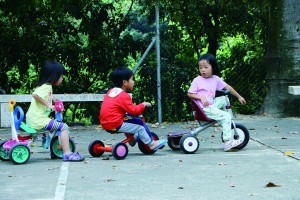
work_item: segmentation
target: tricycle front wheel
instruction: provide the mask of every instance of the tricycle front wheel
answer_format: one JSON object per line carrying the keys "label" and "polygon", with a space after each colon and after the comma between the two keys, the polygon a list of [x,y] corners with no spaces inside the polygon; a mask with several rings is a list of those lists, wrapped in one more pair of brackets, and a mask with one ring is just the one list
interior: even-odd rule
{"label": "tricycle front wheel", "polygon": [[[156,152],[152,150],[151,150],[147,144],[144,144],[140,139],[138,142],[138,146],[141,152],[147,155],[153,154]],[[152,138],[154,141],[159,140],[158,136],[154,133],[152,132],[151,131]]]}
{"label": "tricycle front wheel", "polygon": [[29,160],[30,156],[30,151],[27,145],[21,144],[15,144],[9,151],[9,157],[12,163],[13,162],[15,164],[23,164],[27,162]]}

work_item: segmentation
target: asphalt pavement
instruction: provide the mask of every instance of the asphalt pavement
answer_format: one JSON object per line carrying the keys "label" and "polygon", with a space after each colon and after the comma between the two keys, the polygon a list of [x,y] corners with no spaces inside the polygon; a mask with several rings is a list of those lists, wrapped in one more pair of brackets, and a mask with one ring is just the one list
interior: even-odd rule
{"label": "asphalt pavement", "polygon": [[[70,127],[71,136],[76,142],[77,151],[86,157],[84,162],[76,163],[50,159],[49,150],[43,149],[37,141],[34,147],[30,147],[31,155],[30,159],[26,164],[16,165],[9,161],[0,161],[0,170],[1,200],[30,199],[38,200],[59,199],[73,200],[82,199],[119,199],[165,199],[198,199],[202,200],[229,199],[249,199],[253,200],[270,199],[300,199],[300,118],[274,118],[266,116],[246,116],[238,115],[234,120],[246,126],[249,130],[251,138],[247,146],[242,150],[235,152],[223,152],[220,127],[210,127],[197,135],[201,145],[195,154],[186,154],[181,151],[173,151],[166,145],[164,149],[158,150],[154,155],[145,155],[141,153],[137,145],[133,147],[128,147],[129,151],[128,156],[123,160],[116,160],[111,153],[106,152],[100,157],[91,157],[88,150],[89,143],[99,139],[108,145],[114,144],[125,138],[123,134],[109,134],[97,126],[75,127]],[[189,130],[198,124],[195,122],[184,123],[148,124],[151,131],[156,133],[160,139],[166,139],[169,133],[180,130]],[[9,139],[11,135],[11,129],[0,128],[0,140]]]}

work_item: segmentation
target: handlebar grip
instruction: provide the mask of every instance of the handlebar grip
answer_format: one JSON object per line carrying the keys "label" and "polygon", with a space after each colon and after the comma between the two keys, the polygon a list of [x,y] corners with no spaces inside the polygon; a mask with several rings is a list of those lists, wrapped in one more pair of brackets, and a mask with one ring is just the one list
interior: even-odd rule
{"label": "handlebar grip", "polygon": [[62,112],[64,108],[63,102],[61,101],[56,101],[58,102],[54,102],[55,109],[60,112]]}

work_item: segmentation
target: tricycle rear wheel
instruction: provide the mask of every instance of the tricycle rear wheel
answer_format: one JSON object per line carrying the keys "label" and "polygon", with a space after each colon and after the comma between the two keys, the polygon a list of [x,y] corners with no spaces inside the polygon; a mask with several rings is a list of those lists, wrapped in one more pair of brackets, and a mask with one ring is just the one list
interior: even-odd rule
{"label": "tricycle rear wheel", "polygon": [[103,142],[99,140],[94,140],[96,141],[91,142],[89,145],[88,149],[91,156],[96,157],[101,157],[99,156],[103,155],[104,151],[98,150],[98,147],[103,147],[105,146]]}
{"label": "tricycle rear wheel", "polygon": [[128,153],[128,149],[127,145],[121,142],[118,143],[114,144],[116,145],[113,145],[112,151],[112,155],[114,156],[114,158],[118,160],[125,159]]}
{"label": "tricycle rear wheel", "polygon": [[8,150],[4,150],[3,147],[3,145],[8,141],[6,140],[2,141],[0,143],[0,160],[5,161],[9,161],[10,159],[9,160],[9,155]]}
{"label": "tricycle rear wheel", "polygon": [[180,150],[180,141],[181,137],[168,137],[168,146],[173,150]]}
{"label": "tricycle rear wheel", "polygon": [[[62,159],[63,155],[63,150],[59,140],[59,137],[58,136],[54,136],[51,141],[50,146],[50,147],[51,158],[57,158]],[[69,144],[70,150],[71,152],[75,152],[76,148],[76,147],[75,143],[73,139],[69,138]]]}
{"label": "tricycle rear wheel", "polygon": [[191,134],[185,134],[185,136],[184,134],[180,140],[180,146],[182,151],[188,154],[190,154],[194,153],[198,150],[199,146],[199,141],[197,137],[195,135]]}

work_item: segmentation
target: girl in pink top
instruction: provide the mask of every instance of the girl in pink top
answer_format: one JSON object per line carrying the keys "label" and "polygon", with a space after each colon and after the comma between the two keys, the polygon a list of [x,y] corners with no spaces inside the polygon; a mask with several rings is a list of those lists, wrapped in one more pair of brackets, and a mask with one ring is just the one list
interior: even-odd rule
{"label": "girl in pink top", "polygon": [[199,70],[200,72],[200,76],[196,77],[193,81],[187,95],[192,99],[195,99],[198,106],[203,109],[204,113],[210,118],[220,122],[223,129],[224,151],[228,151],[237,146],[241,143],[241,141],[233,139],[233,133],[231,129],[231,115],[227,112],[222,110],[226,105],[226,100],[224,96],[215,98],[215,92],[223,89],[230,90],[231,94],[237,97],[239,101],[244,106],[246,103],[245,99],[229,85],[222,80],[222,79],[218,77],[219,71],[218,67],[217,62],[214,56],[210,54],[205,54],[199,58],[198,63]]}

